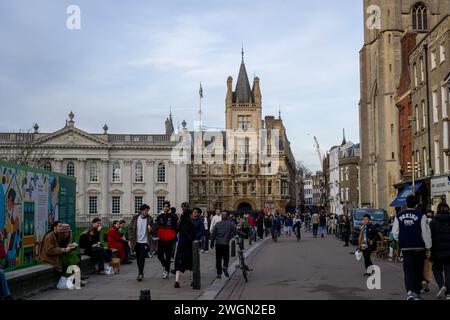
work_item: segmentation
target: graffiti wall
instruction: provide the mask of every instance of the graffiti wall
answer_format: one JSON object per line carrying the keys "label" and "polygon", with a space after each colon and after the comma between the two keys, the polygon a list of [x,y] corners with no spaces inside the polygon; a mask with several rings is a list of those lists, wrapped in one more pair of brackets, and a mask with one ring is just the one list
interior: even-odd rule
{"label": "graffiti wall", "polygon": [[55,173],[33,168],[21,167],[0,161],[0,264],[8,271],[34,264],[38,260],[40,242],[52,223],[58,220],[70,224],[75,231],[75,197],[76,183],[74,178]]}

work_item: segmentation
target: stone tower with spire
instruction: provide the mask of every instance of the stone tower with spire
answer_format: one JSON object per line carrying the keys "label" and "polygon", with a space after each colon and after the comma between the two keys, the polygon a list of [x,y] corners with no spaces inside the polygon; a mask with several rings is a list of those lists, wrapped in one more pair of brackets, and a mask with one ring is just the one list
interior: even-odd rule
{"label": "stone tower with spire", "polygon": [[259,78],[255,76],[253,82],[253,87],[251,87],[244,61],[244,52],[242,49],[242,59],[238,76],[234,92],[233,89],[233,78],[229,76],[227,82],[226,109],[225,113],[226,117],[226,129],[238,129],[244,122],[250,129],[259,130],[261,126],[262,112],[262,98],[260,89]]}
{"label": "stone tower with spire", "polygon": [[172,135],[174,132],[174,128],[173,123],[171,110],[169,116],[166,120],[165,123],[165,131],[166,135]]}

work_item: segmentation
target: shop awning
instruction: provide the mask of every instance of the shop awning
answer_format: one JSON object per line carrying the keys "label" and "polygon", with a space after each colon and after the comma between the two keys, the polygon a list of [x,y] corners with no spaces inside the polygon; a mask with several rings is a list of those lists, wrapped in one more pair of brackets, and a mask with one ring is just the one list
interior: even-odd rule
{"label": "shop awning", "polygon": [[[412,195],[412,184],[408,184],[400,193],[394,201],[392,202],[390,206],[393,207],[401,207],[406,205],[406,199],[411,193]],[[423,185],[423,183],[422,182],[418,182],[416,183],[415,184],[415,192],[417,192]]]}

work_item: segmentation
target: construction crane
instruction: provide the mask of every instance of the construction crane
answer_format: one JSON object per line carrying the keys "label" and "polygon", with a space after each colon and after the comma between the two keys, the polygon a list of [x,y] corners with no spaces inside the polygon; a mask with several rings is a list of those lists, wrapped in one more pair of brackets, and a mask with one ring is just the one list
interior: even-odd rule
{"label": "construction crane", "polygon": [[315,144],[315,148],[319,158],[321,169],[322,167],[322,173],[323,171],[323,159],[321,153],[319,144],[318,140],[314,135]]}

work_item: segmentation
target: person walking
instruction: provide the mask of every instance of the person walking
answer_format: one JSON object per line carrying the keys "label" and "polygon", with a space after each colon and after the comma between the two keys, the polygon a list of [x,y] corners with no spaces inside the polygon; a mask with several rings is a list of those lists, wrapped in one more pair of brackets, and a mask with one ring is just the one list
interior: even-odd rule
{"label": "person walking", "polygon": [[215,214],[212,218],[211,220],[210,231],[211,232],[212,232],[214,227],[217,223],[221,221],[221,211],[220,209],[216,209]]}
{"label": "person walking", "polygon": [[[186,202],[182,204],[182,214],[180,218],[180,222],[178,227],[179,233],[179,239],[175,259],[175,273],[176,277],[174,285],[175,288],[180,288],[180,283],[179,283],[181,274],[187,270],[191,271],[191,280],[192,278],[193,250],[192,246],[196,236],[195,226],[193,222],[191,217],[192,213],[189,203]],[[191,282],[191,287],[193,284]]]}
{"label": "person walking", "polygon": [[169,201],[165,201],[163,204],[163,212],[156,219],[155,227],[158,240],[157,256],[163,268],[162,279],[169,279],[170,268],[177,231],[178,218],[176,214],[172,213],[171,206]]}
{"label": "person walking", "polygon": [[132,252],[135,252],[136,256],[137,263],[138,269],[138,274],[137,281],[141,281],[144,277],[144,273],[145,261],[147,255],[147,251],[151,249],[151,244],[154,224],[153,219],[149,214],[150,208],[147,204],[143,204],[140,208],[140,213],[134,216],[133,217],[130,223],[129,230],[130,247]]}
{"label": "person walking", "polygon": [[204,253],[208,253],[209,251],[210,228],[211,222],[211,218],[210,218],[207,210],[206,209],[203,213],[204,233],[201,244],[202,246],[201,252]]}
{"label": "person walking", "polygon": [[268,237],[271,232],[272,224],[271,216],[269,214],[265,214],[264,219],[265,237]]}
{"label": "person walking", "polygon": [[220,279],[223,271],[223,274],[227,277],[229,277],[228,269],[229,259],[230,246],[229,244],[231,239],[234,235],[239,234],[235,224],[228,220],[228,215],[226,212],[222,212],[221,221],[217,223],[211,235],[211,246],[212,250],[215,246],[216,252],[216,262],[217,278]]}
{"label": "person walking", "polygon": [[430,251],[432,243],[430,227],[427,222],[427,218],[423,211],[415,210],[419,200],[415,195],[411,194],[406,198],[407,209],[397,214],[394,221],[392,233],[394,237],[398,242],[403,255],[403,265],[405,285],[407,293],[407,300],[421,300],[421,293],[425,259],[431,257]]}
{"label": "person walking", "polygon": [[291,214],[289,213],[288,213],[285,219],[284,227],[285,231],[285,234],[289,236],[290,238],[291,234],[293,225],[293,219]]}
{"label": "person walking", "polygon": [[369,267],[373,265],[371,259],[371,255],[376,249],[376,240],[378,236],[378,233],[376,229],[376,226],[371,223],[371,217],[369,214],[365,214],[363,218],[363,223],[360,228],[360,231],[358,245],[358,250],[362,252],[364,260],[365,267],[365,271],[364,276],[368,276],[372,274],[367,272]]}
{"label": "person walking", "polygon": [[344,214],[340,223],[340,228],[342,232],[342,239],[343,239],[345,243],[344,246],[348,247],[349,246],[350,228],[350,222],[348,216]]}
{"label": "person walking", "polygon": [[324,238],[326,232],[327,224],[327,218],[324,212],[322,211],[319,216],[319,233],[321,234],[321,238]]}
{"label": "person walking", "polygon": [[313,233],[313,237],[316,238],[317,238],[318,231],[319,227],[320,219],[319,215],[316,213],[314,213],[311,218],[310,222],[312,225]]}
{"label": "person walking", "polygon": [[263,240],[264,236],[264,214],[263,212],[259,212],[255,221],[256,224],[257,234],[259,240]]}
{"label": "person walking", "polygon": [[437,296],[438,298],[442,298],[446,296],[446,300],[450,300],[450,225],[450,207],[445,203],[441,203],[438,207],[437,213],[433,220],[430,222],[430,226],[432,242],[431,257],[433,274],[439,289]]}
{"label": "person walking", "polygon": [[205,233],[204,220],[203,216],[202,215],[202,210],[199,208],[194,208],[192,212],[192,222],[194,223],[195,229],[195,240],[199,241],[199,243],[200,243]]}

